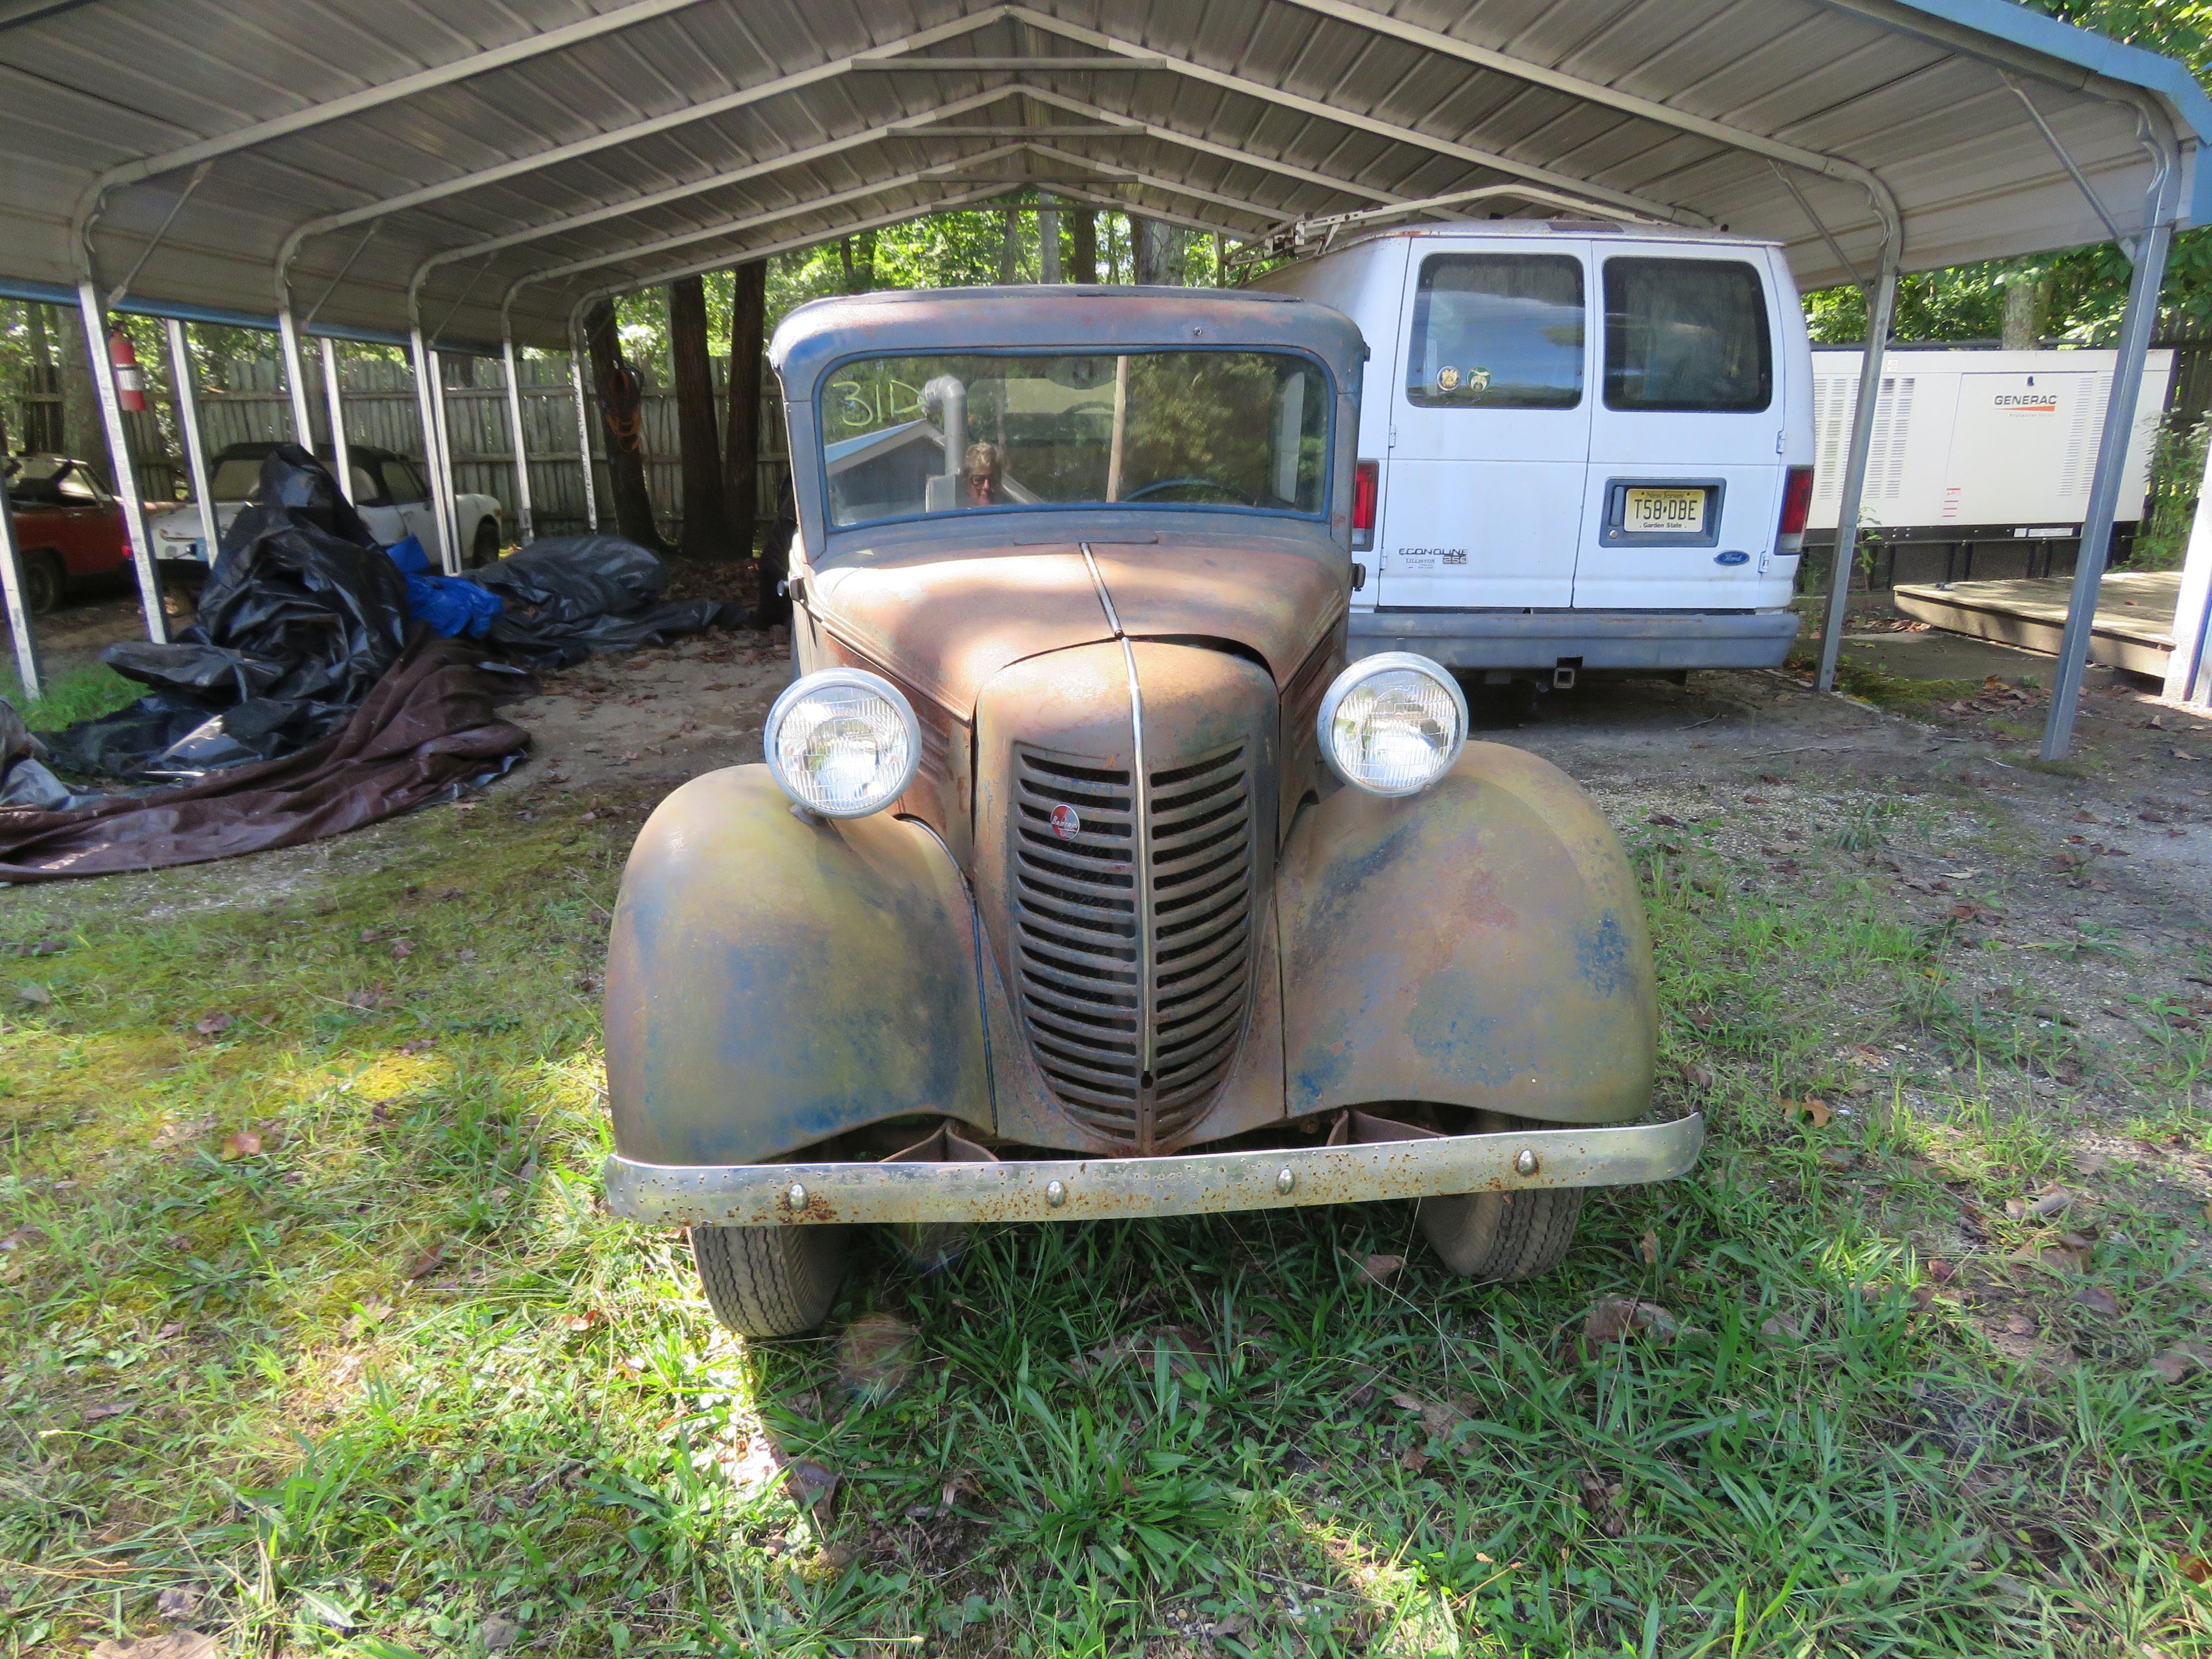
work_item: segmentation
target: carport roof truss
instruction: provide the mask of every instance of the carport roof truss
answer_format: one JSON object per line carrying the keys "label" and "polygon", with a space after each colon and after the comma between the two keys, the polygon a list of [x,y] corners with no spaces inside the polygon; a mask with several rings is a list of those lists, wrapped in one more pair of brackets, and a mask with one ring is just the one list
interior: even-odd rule
{"label": "carport roof truss", "polygon": [[656,280],[679,242],[697,260],[836,235],[890,207],[938,199],[923,181],[1008,163],[1000,174],[1249,236],[1263,225],[1456,195],[1473,210],[1553,213],[1561,201],[1779,240],[1806,286],[1871,276],[1894,233],[1907,270],[2141,233],[2161,152],[2178,157],[2182,221],[2212,210],[2195,157],[2212,110],[2183,66],[1995,0],[1589,0],[1565,8],[1534,0],[1222,0],[1170,9],[1085,0],[1042,8],[925,0],[896,14],[854,0],[423,0],[368,11],[327,0],[191,9],[143,0],[87,0],[70,7],[0,7],[0,276],[72,287],[85,275],[139,300],[272,315],[281,292],[328,327],[394,333],[409,326],[410,287],[453,340],[495,340],[507,296],[518,340],[560,347],[577,300],[618,282]]}

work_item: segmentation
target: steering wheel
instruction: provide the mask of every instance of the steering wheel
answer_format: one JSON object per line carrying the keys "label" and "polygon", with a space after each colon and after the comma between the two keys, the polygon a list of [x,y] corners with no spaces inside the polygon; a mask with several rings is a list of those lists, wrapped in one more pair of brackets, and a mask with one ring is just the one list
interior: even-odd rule
{"label": "steering wheel", "polygon": [[1158,480],[1128,493],[1121,498],[1123,501],[1135,501],[1161,491],[1176,489],[1199,489],[1213,490],[1238,504],[1249,507],[1257,505],[1256,501],[1236,488],[1214,478],[1194,476]]}

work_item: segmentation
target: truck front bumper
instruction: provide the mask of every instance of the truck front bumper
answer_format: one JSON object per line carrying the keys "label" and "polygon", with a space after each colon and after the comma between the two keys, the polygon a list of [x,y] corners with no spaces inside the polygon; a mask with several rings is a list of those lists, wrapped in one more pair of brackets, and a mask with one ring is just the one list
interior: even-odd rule
{"label": "truck front bumper", "polygon": [[829,1163],[710,1166],[657,1165],[609,1156],[604,1171],[608,1203],[616,1214],[640,1223],[731,1225],[972,1221],[1031,1222],[1115,1219],[1541,1188],[1647,1183],[1676,1177],[1693,1165],[1704,1141],[1701,1115],[1658,1124],[1490,1133],[1373,1143],[1139,1158],[977,1162]]}
{"label": "truck front bumper", "polygon": [[1413,651],[1453,669],[1552,670],[1565,665],[1585,670],[1659,670],[1775,667],[1784,661],[1800,627],[1797,614],[1785,608],[1751,611],[1389,610],[1355,611],[1351,614],[1349,650],[1353,658],[1390,651]]}

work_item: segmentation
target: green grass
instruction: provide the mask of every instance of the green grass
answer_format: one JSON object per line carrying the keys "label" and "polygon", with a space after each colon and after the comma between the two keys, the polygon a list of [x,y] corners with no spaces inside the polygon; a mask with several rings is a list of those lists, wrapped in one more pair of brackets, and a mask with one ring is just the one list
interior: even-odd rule
{"label": "green grass", "polygon": [[[0,975],[0,1233],[18,1228],[0,1283],[0,1632],[9,1653],[79,1652],[78,1638],[159,1630],[158,1592],[198,1587],[196,1624],[237,1654],[471,1654],[495,1618],[520,1628],[511,1651],[551,1655],[2179,1655],[2208,1650],[2205,1597],[2175,1565],[2207,1542],[2206,1374],[2168,1386],[2145,1363],[2204,1326],[2202,1230],[2121,1170],[2100,1188],[2094,1237],[2079,1275],[2038,1264],[2059,1224],[2006,1218],[2005,1201],[2067,1171],[2066,1119],[2020,1108],[2028,1075],[2073,1036],[1962,989],[1955,931],[1903,915],[1859,860],[1908,823],[1859,803],[1786,880],[1691,835],[1635,831],[1662,966],[1662,1091],[1706,1104],[1715,1133],[1699,1170],[1668,1187],[1594,1194],[1566,1268],[1519,1288],[1473,1288],[1425,1258],[1404,1205],[1120,1225],[984,1229],[952,1267],[921,1276],[872,1239],[823,1338],[748,1351],[706,1314],[680,1237],[615,1222],[594,1194],[605,1134],[595,1000],[604,918],[638,813],[505,797],[253,864],[9,895],[0,947],[65,943]],[[864,1312],[892,1314],[917,1332],[902,1387],[863,1398],[839,1383],[838,1333]],[[2203,1135],[2201,1049],[2124,1076],[2148,1128]],[[1585,1352],[1581,1321],[1607,1294],[1660,1302],[1682,1329]],[[839,1477],[811,1516],[758,1474],[763,1449]],[[2008,1313],[2026,1316],[2069,1363],[2006,1358],[1987,1332]],[[1782,1108],[1809,1095],[1843,1109],[1820,1131]],[[1409,1258],[1387,1286],[1353,1270],[1371,1252]],[[1893,1042],[1942,1057],[1869,1071]],[[2119,1298],[2117,1319],[2072,1299],[2085,1282]]]}
{"label": "green grass", "polygon": [[45,695],[35,700],[22,698],[21,684],[9,676],[0,695],[6,695],[33,732],[58,731],[78,721],[121,708],[144,694],[146,688],[123,678],[104,664],[94,663],[45,677]]}

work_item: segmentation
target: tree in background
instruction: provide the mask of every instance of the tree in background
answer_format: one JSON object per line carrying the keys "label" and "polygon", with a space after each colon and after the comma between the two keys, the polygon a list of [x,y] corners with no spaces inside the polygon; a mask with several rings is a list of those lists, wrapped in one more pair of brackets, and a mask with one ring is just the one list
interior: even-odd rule
{"label": "tree in background", "polygon": [[603,425],[610,486],[618,532],[625,538],[665,556],[670,550],[658,532],[644,473],[639,378],[624,356],[615,307],[602,300],[587,309],[583,323]]}
{"label": "tree in background", "polygon": [[1099,281],[1098,263],[1097,212],[1095,209],[1083,207],[1063,210],[1062,216],[1067,234],[1068,252],[1064,270],[1067,282],[1093,285]]}
{"label": "tree in background", "polygon": [[702,277],[694,275],[669,284],[670,343],[677,410],[683,483],[682,550],[686,557],[722,560],[743,556],[732,539],[726,507],[724,471],[708,342],[708,323]]}
{"label": "tree in background", "polygon": [[738,267],[733,274],[729,331],[728,413],[724,499],[732,536],[741,556],[756,546],[759,511],[757,486],[767,263],[755,260]]}

